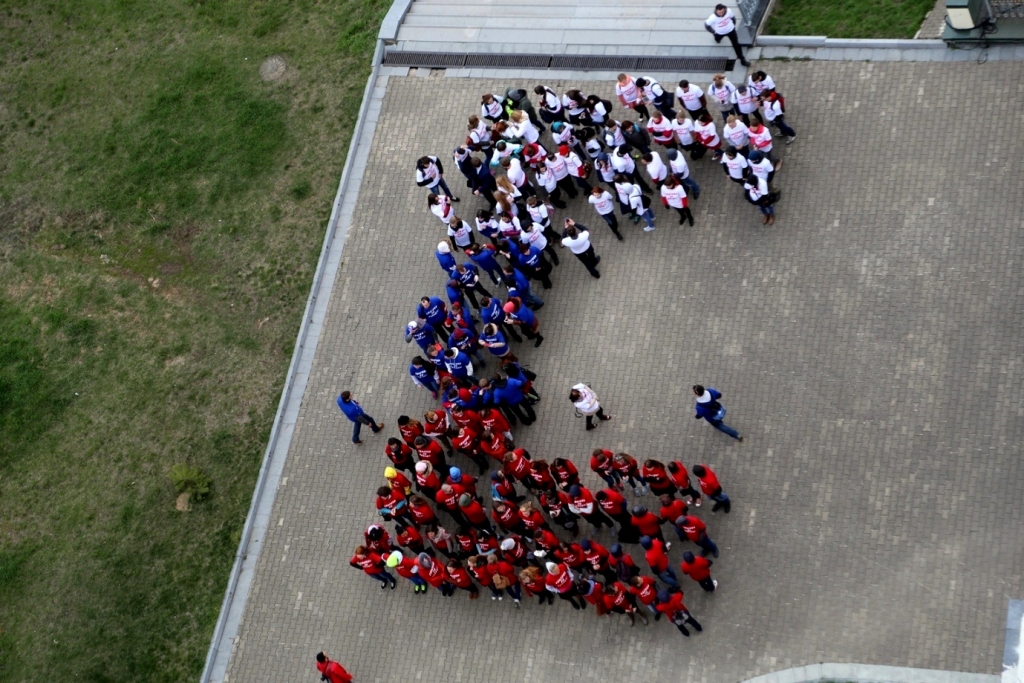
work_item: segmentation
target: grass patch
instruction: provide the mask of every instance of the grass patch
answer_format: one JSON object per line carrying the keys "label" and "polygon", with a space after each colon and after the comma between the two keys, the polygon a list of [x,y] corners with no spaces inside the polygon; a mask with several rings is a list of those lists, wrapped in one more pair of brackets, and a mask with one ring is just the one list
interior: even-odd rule
{"label": "grass patch", "polygon": [[934,0],[841,0],[830,2],[821,2],[817,0],[778,0],[767,24],[766,33],[777,35],[822,35],[832,38],[867,38],[890,39],[913,38],[927,13],[934,5]]}
{"label": "grass patch", "polygon": [[[202,668],[322,240],[322,231],[358,110],[376,29],[387,8],[386,0],[328,3],[225,0],[13,0],[0,6],[0,89],[5,94],[0,109],[0,681],[50,681],[55,660],[82,681],[194,681]],[[190,512],[176,512],[172,466],[204,475]],[[283,77],[264,83],[257,69],[269,55],[282,55],[288,64]]]}

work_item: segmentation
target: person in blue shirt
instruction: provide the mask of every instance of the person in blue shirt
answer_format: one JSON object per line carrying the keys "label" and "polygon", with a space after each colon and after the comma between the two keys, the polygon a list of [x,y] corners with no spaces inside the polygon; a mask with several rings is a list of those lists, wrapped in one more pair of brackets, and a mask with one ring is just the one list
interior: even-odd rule
{"label": "person in blue shirt", "polygon": [[541,308],[544,304],[543,300],[533,294],[530,286],[529,279],[521,270],[511,265],[503,266],[502,279],[506,287],[510,288],[514,287],[519,293],[520,297],[528,307],[534,310]]}
{"label": "person in blue shirt", "polygon": [[409,367],[409,373],[414,383],[425,388],[432,393],[433,398],[437,400],[439,393],[439,378],[435,367],[420,356],[415,356],[412,360]]}
{"label": "person in blue shirt", "polygon": [[496,249],[492,244],[478,245],[474,244],[469,246],[464,250],[468,257],[479,267],[487,272],[493,284],[497,285],[501,283],[500,279],[501,267],[495,258]]}
{"label": "person in blue shirt", "polygon": [[423,296],[417,308],[417,317],[425,320],[427,324],[431,326],[436,333],[440,333],[447,317],[447,308],[443,301],[439,298],[435,296]]}
{"label": "person in blue shirt", "polygon": [[515,331],[514,326],[510,325],[505,322],[505,315],[502,309],[502,302],[495,298],[485,298],[481,300],[481,307],[480,312],[482,321],[485,325],[491,323],[496,324],[506,337],[511,339],[518,343],[523,341],[522,337]]}
{"label": "person in blue shirt", "polygon": [[488,163],[481,162],[478,158],[473,157],[471,162],[474,172],[474,179],[472,180],[473,190],[473,194],[480,196],[485,199],[493,210],[497,203],[494,194],[498,190],[495,178],[489,167]]}
{"label": "person in blue shirt", "polygon": [[458,281],[463,291],[468,297],[475,308],[479,309],[480,305],[476,297],[477,292],[484,297],[488,297],[492,296],[490,292],[486,290],[480,282],[478,271],[478,267],[474,263],[458,264],[455,271],[451,276]]}
{"label": "person in blue shirt", "polygon": [[523,382],[523,389],[524,395],[528,403],[533,404],[539,402],[540,397],[533,385],[533,381],[537,380],[537,375],[531,371],[524,368],[518,363],[518,359],[510,354],[500,362],[501,369],[509,379],[515,379]]}
{"label": "person in blue shirt", "polygon": [[507,316],[505,321],[518,326],[525,336],[529,339],[535,340],[535,347],[539,347],[545,338],[539,334],[539,322],[534,313],[517,298],[513,297],[507,301],[503,308]]}
{"label": "person in blue shirt", "polygon": [[736,430],[730,427],[723,422],[726,410],[719,402],[722,394],[713,388],[706,388],[699,384],[692,387],[693,393],[697,397],[695,405],[696,414],[694,419],[704,419],[714,427],[742,443],[743,438]]}
{"label": "person in blue shirt", "polygon": [[494,323],[489,323],[484,326],[482,333],[478,341],[480,345],[486,347],[490,353],[502,359],[507,358],[516,359],[509,347],[503,334]]}
{"label": "person in blue shirt", "polygon": [[476,338],[470,331],[462,327],[457,327],[449,337],[448,342],[449,348],[457,349],[469,355],[475,361],[479,363],[480,367],[485,367],[485,362]]}
{"label": "person in blue shirt", "polygon": [[525,425],[531,424],[536,420],[536,415],[532,407],[525,399],[522,389],[523,385],[522,381],[499,376],[491,384],[492,399],[513,422],[516,417]]}
{"label": "person in blue shirt", "polygon": [[349,391],[343,391],[337,399],[337,404],[346,417],[354,423],[352,438],[352,442],[356,444],[361,444],[360,433],[361,426],[365,424],[371,427],[374,434],[379,433],[384,428],[383,424],[377,423],[375,419],[365,413],[360,404],[353,399]]}
{"label": "person in blue shirt", "polygon": [[532,278],[540,281],[544,289],[550,289],[552,285],[549,276],[553,267],[546,259],[542,250],[531,244],[519,243],[519,263]]}
{"label": "person in blue shirt", "polygon": [[451,252],[451,248],[447,242],[443,241],[438,244],[435,255],[441,268],[447,273],[449,277],[454,277],[453,274],[457,265],[457,261]]}
{"label": "person in blue shirt", "polygon": [[434,329],[421,319],[414,321],[410,321],[406,328],[406,333],[405,338],[406,344],[414,340],[425,352],[430,345],[436,342],[436,335]]}
{"label": "person in blue shirt", "polygon": [[476,330],[476,319],[472,317],[471,310],[467,308],[460,302],[456,302],[452,304],[450,313],[446,321],[446,328],[452,331],[456,328],[460,327],[468,331],[474,337],[478,336]]}
{"label": "person in blue shirt", "polygon": [[450,348],[444,352],[444,359],[445,365],[448,371],[453,377],[467,380],[475,384],[479,381],[473,374],[473,366],[472,362],[467,354],[457,349]]}

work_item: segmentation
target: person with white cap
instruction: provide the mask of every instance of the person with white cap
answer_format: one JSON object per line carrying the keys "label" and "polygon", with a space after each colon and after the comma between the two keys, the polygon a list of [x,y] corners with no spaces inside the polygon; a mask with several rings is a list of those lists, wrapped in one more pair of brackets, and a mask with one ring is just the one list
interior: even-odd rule
{"label": "person with white cap", "polygon": [[395,570],[399,575],[411,581],[414,586],[414,593],[418,594],[427,592],[427,583],[419,574],[419,564],[415,559],[405,557],[402,552],[395,550],[387,556],[386,563],[387,567]]}
{"label": "person with white cap", "polygon": [[722,396],[721,392],[711,387],[706,388],[702,385],[697,384],[692,387],[693,392],[696,397],[695,409],[696,413],[695,419],[704,419],[715,428],[740,442],[744,441],[743,437],[734,429],[725,424],[723,420],[727,410],[720,404],[719,400]]}
{"label": "person with white cap", "polygon": [[435,254],[440,267],[448,274],[449,278],[453,277],[453,273],[457,265],[457,261],[452,254],[448,243],[442,240],[438,245]]}
{"label": "person with white cap", "polygon": [[586,427],[588,431],[594,429],[597,425],[592,422],[595,415],[600,421],[607,421],[612,419],[612,415],[606,415],[595,392],[586,383],[578,383],[572,387],[569,395],[569,399],[574,405],[577,411],[585,417]]}
{"label": "person with white cap", "polygon": [[[586,604],[575,585],[575,576],[568,566],[563,563],[547,562],[545,566],[547,573],[545,580],[546,589],[556,595],[561,599],[569,601],[575,610],[586,609]],[[582,598],[577,602],[576,597]]]}

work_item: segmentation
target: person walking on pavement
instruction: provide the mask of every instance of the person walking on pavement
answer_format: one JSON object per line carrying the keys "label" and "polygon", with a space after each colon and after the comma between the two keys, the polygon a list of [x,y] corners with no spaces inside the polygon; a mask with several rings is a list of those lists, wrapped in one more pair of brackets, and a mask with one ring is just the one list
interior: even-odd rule
{"label": "person walking on pavement", "polygon": [[680,587],[675,573],[671,567],[666,551],[669,544],[663,544],[659,539],[643,536],[639,541],[645,552],[645,558],[653,574],[657,576],[660,580],[672,588],[678,589]]}
{"label": "person walking on pavement", "polygon": [[714,36],[716,43],[720,43],[723,37],[728,37],[735,51],[737,58],[743,66],[749,67],[750,63],[744,56],[736,31],[735,14],[723,4],[719,3],[715,8],[713,13],[705,22],[705,28]]}
{"label": "person walking on pavement", "polygon": [[702,491],[706,496],[715,502],[712,508],[712,513],[722,508],[727,515],[731,509],[731,499],[723,492],[722,487],[714,471],[707,465],[694,465],[692,468],[693,474],[698,477],[699,484]]}
{"label": "person walking on pavement", "polygon": [[681,540],[688,540],[698,545],[702,550],[701,554],[705,557],[711,553],[716,559],[719,555],[719,551],[717,545],[707,534],[705,525],[701,519],[691,515],[681,515],[674,520],[674,526],[677,534]]}
{"label": "person walking on pavement", "polygon": [[744,441],[743,437],[734,429],[722,422],[727,410],[719,403],[722,393],[713,388],[706,388],[699,384],[692,387],[693,393],[697,397],[695,405],[696,414],[694,419],[704,419],[715,428],[740,442]]}
{"label": "person walking on pavement", "polygon": [[349,391],[343,391],[337,399],[337,403],[340,409],[353,424],[352,442],[355,444],[361,444],[360,434],[361,426],[366,425],[370,426],[374,434],[379,433],[384,427],[382,423],[377,423],[375,419],[366,414],[358,402],[353,399]]}
{"label": "person walking on pavement", "polygon": [[606,190],[598,186],[594,186],[591,191],[588,202],[593,205],[596,211],[607,224],[619,241],[623,241],[623,237],[618,228],[618,222],[614,212],[615,204],[615,198]]}
{"label": "person walking on pavement", "polygon": [[586,427],[588,431],[594,429],[597,425],[593,421],[594,415],[601,421],[607,421],[612,419],[612,415],[605,415],[603,408],[600,404],[597,395],[589,386],[584,383],[578,383],[572,387],[569,395],[569,399],[574,405],[577,411],[585,417]]}
{"label": "person walking on pavement", "polygon": [[436,194],[438,188],[454,202],[460,202],[459,198],[454,196],[448,187],[443,177],[444,169],[439,159],[435,156],[428,156],[420,157],[416,164],[416,181],[418,186],[426,188],[428,192]]}
{"label": "person walking on pavement", "polygon": [[692,625],[699,633],[703,630],[702,626],[694,619],[684,603],[682,591],[672,591],[662,590],[658,591],[656,608],[659,614],[665,614],[684,636],[689,637],[690,633],[686,627],[687,624]]}
{"label": "person walking on pavement", "polygon": [[590,234],[584,225],[578,225],[571,219],[566,218],[562,244],[568,248],[587,269],[591,276],[595,278],[600,278],[600,272],[596,269],[602,257],[596,255],[590,240]]}
{"label": "person walking on pavement", "polygon": [[695,557],[692,552],[686,551],[683,555],[683,560],[681,564],[681,569],[683,573],[699,583],[700,586],[707,592],[713,592],[717,589],[718,582],[711,577],[710,567],[714,562],[703,557]]}
{"label": "person walking on pavement", "polygon": [[317,668],[321,674],[322,680],[328,683],[351,683],[353,677],[339,663],[333,660],[329,659],[325,652],[320,651],[316,656]]}

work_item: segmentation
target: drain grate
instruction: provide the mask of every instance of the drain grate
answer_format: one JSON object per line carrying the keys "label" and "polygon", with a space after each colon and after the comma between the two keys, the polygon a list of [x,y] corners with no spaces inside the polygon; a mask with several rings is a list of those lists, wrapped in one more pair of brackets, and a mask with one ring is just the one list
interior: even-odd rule
{"label": "drain grate", "polygon": [[627,71],[636,72],[659,71],[684,72],[719,72],[732,70],[736,60],[723,58],[618,56],[606,55],[556,55],[489,53],[461,53],[389,51],[384,54],[383,65],[388,66],[398,66],[432,68],[518,68],[596,71]]}

